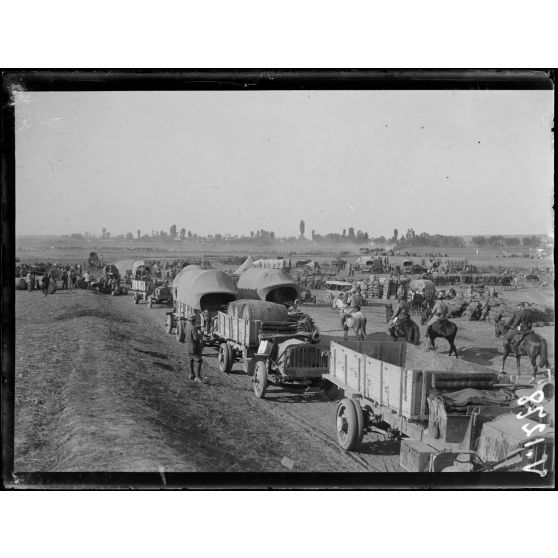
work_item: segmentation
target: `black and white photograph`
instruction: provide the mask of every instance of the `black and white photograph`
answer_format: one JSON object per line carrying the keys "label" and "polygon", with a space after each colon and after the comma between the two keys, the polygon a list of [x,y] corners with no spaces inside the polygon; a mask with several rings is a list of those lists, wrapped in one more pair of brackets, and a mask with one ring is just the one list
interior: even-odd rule
{"label": "black and white photograph", "polygon": [[13,168],[3,178],[3,211],[9,216],[3,248],[3,311],[14,327],[3,340],[3,405],[13,410],[3,426],[12,483],[110,486],[115,478],[130,485],[260,487],[413,487],[547,487],[554,487],[555,316],[554,223],[554,83],[547,71],[372,71],[358,70],[88,71],[40,71],[5,73],[3,87],[11,102],[3,114],[3,152]]}

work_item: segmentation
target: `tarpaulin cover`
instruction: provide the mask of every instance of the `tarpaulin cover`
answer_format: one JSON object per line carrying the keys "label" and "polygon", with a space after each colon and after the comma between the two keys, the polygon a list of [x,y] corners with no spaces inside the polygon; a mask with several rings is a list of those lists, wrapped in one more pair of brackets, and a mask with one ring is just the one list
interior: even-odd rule
{"label": "tarpaulin cover", "polygon": [[137,271],[141,271],[141,268],[148,272],[150,271],[150,266],[146,265],[144,261],[142,260],[138,260],[133,263],[132,268],[132,276],[136,278],[136,275]]}
{"label": "tarpaulin cover", "polygon": [[119,260],[114,264],[118,269],[121,273],[125,273],[128,271],[132,271],[135,260]]}
{"label": "tarpaulin cover", "polygon": [[274,321],[275,322],[284,322],[288,321],[288,311],[284,305],[258,300],[245,299],[232,302],[228,305],[227,313],[232,316],[248,320],[260,320],[264,322]]}
{"label": "tarpaulin cover", "polygon": [[440,396],[444,401],[446,410],[458,410],[469,405],[499,406],[508,405],[513,401],[513,395],[510,391],[502,390],[482,390],[470,388],[466,388],[461,390],[449,393],[441,393]]}
{"label": "tarpaulin cover", "polygon": [[112,264],[107,264],[106,266],[105,264],[104,271],[105,275],[113,274],[115,275],[119,275],[119,270],[116,265]]}
{"label": "tarpaulin cover", "polygon": [[221,306],[237,298],[237,290],[233,279],[223,271],[215,270],[209,270],[191,269],[189,270],[184,270],[177,275],[173,282],[173,297],[178,301],[198,310],[204,310],[202,298],[208,299],[212,297],[212,306]]}
{"label": "tarpaulin cover", "polygon": [[413,291],[423,291],[427,293],[435,292],[435,285],[432,281],[423,279],[415,279],[410,281],[409,288]]}
{"label": "tarpaulin cover", "polygon": [[299,289],[297,284],[287,271],[280,269],[269,269],[249,268],[239,277],[238,284],[238,288],[242,295],[248,298],[255,295],[262,300],[266,300],[272,295],[272,291],[279,289],[290,290],[292,300],[296,299],[299,293]]}

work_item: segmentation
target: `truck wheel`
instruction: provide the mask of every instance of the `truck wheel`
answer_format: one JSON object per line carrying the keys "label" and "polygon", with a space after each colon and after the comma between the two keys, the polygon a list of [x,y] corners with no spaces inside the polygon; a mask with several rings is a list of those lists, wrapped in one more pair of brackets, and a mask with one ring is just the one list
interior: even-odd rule
{"label": "truck wheel", "polygon": [[362,412],[358,403],[356,404],[350,399],[344,398],[339,404],[337,408],[336,418],[337,426],[337,437],[339,445],[344,451],[351,451],[357,446],[359,439],[359,420],[358,411],[356,407],[358,405],[361,416]]}
{"label": "truck wheel", "polygon": [[180,319],[177,320],[176,331],[176,337],[177,341],[181,343],[184,342],[185,338],[185,334],[183,321]]}
{"label": "truck wheel", "polygon": [[166,332],[169,334],[173,333],[172,332],[172,328],[173,324],[172,315],[168,314],[166,318]]}
{"label": "truck wheel", "polygon": [[253,387],[254,393],[257,398],[264,398],[268,382],[267,375],[267,370],[266,363],[262,360],[257,361],[255,366],[253,380]]}
{"label": "truck wheel", "polygon": [[148,298],[148,307],[150,310],[153,306],[153,300],[151,296],[151,294]]}
{"label": "truck wheel", "polygon": [[233,362],[232,361],[233,359],[232,350],[228,343],[222,343],[219,348],[218,360],[219,370],[223,373],[228,373],[231,371]]}

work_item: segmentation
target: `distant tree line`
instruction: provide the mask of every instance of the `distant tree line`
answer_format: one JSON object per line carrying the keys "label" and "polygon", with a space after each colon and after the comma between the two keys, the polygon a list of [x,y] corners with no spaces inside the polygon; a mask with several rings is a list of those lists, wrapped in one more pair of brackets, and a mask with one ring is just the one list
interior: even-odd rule
{"label": "distant tree line", "polygon": [[543,243],[543,239],[538,236],[529,236],[521,238],[517,237],[504,237],[500,235],[495,235],[491,236],[474,236],[472,239],[473,244],[479,247],[517,247],[521,246],[529,248],[533,248],[541,246]]}

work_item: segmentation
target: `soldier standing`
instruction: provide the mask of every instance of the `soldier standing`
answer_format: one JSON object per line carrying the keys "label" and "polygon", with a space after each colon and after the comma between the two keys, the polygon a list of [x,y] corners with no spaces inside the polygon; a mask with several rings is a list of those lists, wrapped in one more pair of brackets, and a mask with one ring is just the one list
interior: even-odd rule
{"label": "soldier standing", "polygon": [[[188,355],[190,374],[189,378],[198,382],[202,382],[201,369],[203,360],[202,357],[202,335],[195,324],[195,315],[191,315],[188,317],[185,334],[185,342]],[[196,367],[193,366],[195,362]]]}

